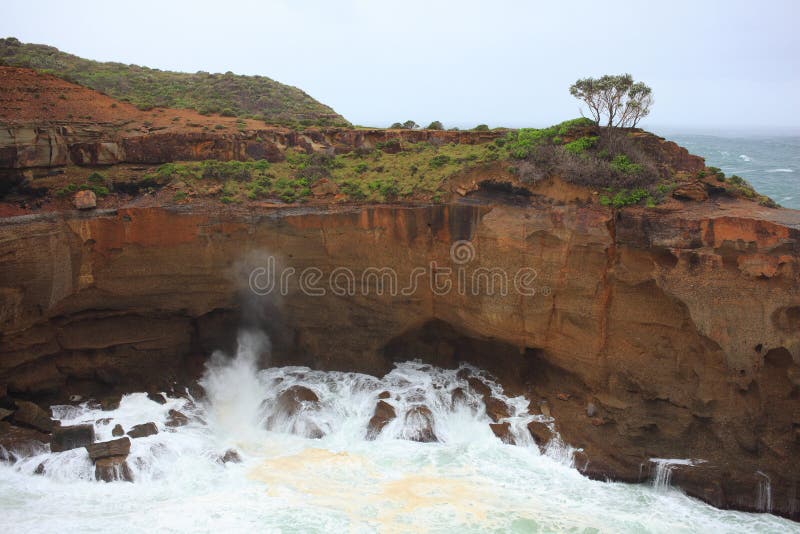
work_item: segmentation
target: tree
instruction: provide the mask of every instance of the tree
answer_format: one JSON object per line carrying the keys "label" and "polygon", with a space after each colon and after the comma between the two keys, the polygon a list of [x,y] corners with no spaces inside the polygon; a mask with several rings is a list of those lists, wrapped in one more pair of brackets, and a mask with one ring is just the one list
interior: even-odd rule
{"label": "tree", "polygon": [[652,92],[651,88],[642,82],[635,82],[630,74],[606,75],[599,78],[588,78],[580,79],[570,86],[570,94],[585,103],[593,120],[599,125],[604,117],[608,127],[635,127],[641,119],[648,115],[653,102]]}
{"label": "tree", "polygon": [[402,124],[402,128],[411,130],[419,128],[418,124],[412,120],[407,120]]}
{"label": "tree", "polygon": [[489,126],[485,124],[479,124],[472,130],[477,131],[487,131],[489,130]]}
{"label": "tree", "polygon": [[396,122],[389,127],[391,129],[402,129],[403,127],[402,123]]}
{"label": "tree", "polygon": [[443,124],[439,121],[433,121],[428,125],[426,129],[431,130],[443,130]]}

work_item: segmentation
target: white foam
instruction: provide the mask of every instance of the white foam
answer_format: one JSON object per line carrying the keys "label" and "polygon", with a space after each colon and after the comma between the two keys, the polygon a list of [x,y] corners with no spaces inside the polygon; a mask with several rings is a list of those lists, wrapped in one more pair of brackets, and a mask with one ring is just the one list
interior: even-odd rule
{"label": "white foam", "polygon": [[768,173],[793,173],[794,171],[793,169],[789,168],[779,168],[775,169],[771,169],[766,171]]}
{"label": "white foam", "polygon": [[748,156],[743,154],[742,154],[738,156],[740,159],[746,162],[749,162],[753,160]]}

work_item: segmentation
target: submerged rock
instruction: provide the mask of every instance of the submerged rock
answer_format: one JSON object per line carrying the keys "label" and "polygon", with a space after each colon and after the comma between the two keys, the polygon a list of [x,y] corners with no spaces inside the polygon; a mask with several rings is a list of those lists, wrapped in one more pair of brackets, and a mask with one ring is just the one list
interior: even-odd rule
{"label": "submerged rock", "polygon": [[120,455],[116,456],[111,456],[98,459],[95,463],[95,479],[99,481],[109,482],[118,481],[122,481],[133,482],[133,476],[130,468],[127,462],[127,455]]}
{"label": "submerged rock", "polygon": [[410,440],[421,442],[434,442],[439,441],[434,430],[434,420],[433,415],[429,408],[425,406],[418,406],[410,409],[406,414],[405,419],[405,424],[413,429],[408,437]]}
{"label": "submerged rock", "polygon": [[386,424],[396,418],[396,412],[393,406],[392,406],[383,400],[379,400],[376,406],[373,417],[369,420],[366,439],[370,440],[374,440],[380,433]]}
{"label": "submerged rock", "polygon": [[189,421],[188,417],[181,412],[171,409],[169,412],[169,417],[165,425],[168,427],[178,427],[186,425]]}
{"label": "submerged rock", "polygon": [[158,433],[158,428],[154,422],[150,422],[142,424],[135,425],[129,430],[127,434],[132,438],[138,438],[150,436]]}
{"label": "submerged rock", "polygon": [[58,427],[53,430],[50,442],[50,447],[52,452],[60,452],[83,447],[90,445],[95,442],[95,430],[92,424],[77,425],[64,427]]}
{"label": "submerged rock", "polygon": [[229,449],[220,457],[219,462],[224,464],[229,463],[241,463],[241,458],[239,454],[235,449]]}
{"label": "submerged rock", "polygon": [[123,436],[125,433],[123,428],[120,424],[116,424],[114,428],[112,430],[112,436],[117,437]]}
{"label": "submerged rock", "polygon": [[504,443],[515,444],[515,440],[511,432],[510,422],[505,422],[503,423],[490,423],[490,428],[496,437],[500,438]]}
{"label": "submerged rock", "polygon": [[90,459],[94,461],[103,458],[115,456],[120,456],[127,457],[130,451],[131,443],[129,436],[105,442],[99,442],[86,446]]}
{"label": "submerged rock", "polygon": [[457,387],[452,391],[451,396],[451,406],[454,407],[459,404],[467,404],[467,398],[465,390],[461,387]]}

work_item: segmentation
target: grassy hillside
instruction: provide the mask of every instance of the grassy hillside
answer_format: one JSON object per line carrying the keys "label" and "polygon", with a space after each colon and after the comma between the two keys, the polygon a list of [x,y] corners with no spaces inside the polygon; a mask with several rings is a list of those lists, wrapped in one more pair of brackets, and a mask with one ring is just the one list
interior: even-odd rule
{"label": "grassy hillside", "polygon": [[14,38],[0,39],[0,65],[33,68],[104,93],[120,100],[129,102],[142,109],[157,107],[189,108],[204,114],[217,113],[224,115],[260,119],[266,122],[293,125],[348,125],[347,121],[328,107],[315,100],[298,88],[285,85],[263,76],[244,76],[232,74],[180,73],[118,63],[92,61],[62,52],[51,46],[22,43]]}

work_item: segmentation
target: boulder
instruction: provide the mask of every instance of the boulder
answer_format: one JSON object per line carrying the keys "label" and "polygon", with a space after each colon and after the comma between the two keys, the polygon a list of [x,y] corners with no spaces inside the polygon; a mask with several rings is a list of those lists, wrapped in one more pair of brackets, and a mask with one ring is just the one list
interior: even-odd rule
{"label": "boulder", "polygon": [[378,399],[387,399],[391,397],[391,395],[389,391],[383,391],[378,395]]}
{"label": "boulder", "polygon": [[595,404],[591,402],[590,401],[587,405],[586,409],[586,413],[588,417],[592,418],[596,416],[598,412],[597,408]]}
{"label": "boulder", "polygon": [[46,445],[49,440],[49,435],[34,429],[15,426],[5,421],[0,421],[0,460],[7,461],[15,461],[20,458],[28,457],[46,452]]}
{"label": "boulder", "polygon": [[485,397],[491,396],[491,390],[487,384],[480,379],[473,376],[467,377],[467,381],[471,389],[472,389],[477,393]]}
{"label": "boulder", "polygon": [[148,392],[147,395],[148,399],[161,405],[166,404],[167,401],[165,396],[162,393],[158,392]]}
{"label": "boulder", "polygon": [[116,456],[121,456],[125,457],[130,453],[131,441],[129,437],[124,437],[104,442],[100,442],[85,446],[88,452],[91,460],[95,461],[102,458],[106,458]]}
{"label": "boulder", "polygon": [[551,431],[547,424],[536,421],[531,421],[528,425],[528,429],[534,441],[537,445],[542,452],[553,436]]}
{"label": "boulder", "polygon": [[509,417],[510,413],[508,405],[500,399],[488,395],[484,400],[487,415],[496,423],[500,421],[503,418]]}
{"label": "boulder", "polygon": [[54,428],[50,441],[50,447],[52,452],[61,452],[91,445],[95,440],[95,432],[93,424],[78,425]]}
{"label": "boulder", "polygon": [[452,391],[451,396],[451,406],[454,407],[459,404],[467,404],[467,400],[466,393],[463,388],[457,387]]}
{"label": "boulder", "polygon": [[169,412],[169,416],[167,422],[164,424],[168,427],[178,427],[183,426],[187,424],[189,420],[187,416],[177,410],[171,409]]}
{"label": "boulder", "polygon": [[408,436],[410,440],[421,442],[434,442],[439,441],[434,430],[434,424],[432,412],[425,406],[418,406],[411,409],[406,413],[405,420],[405,425],[414,428]]}
{"label": "boulder", "polygon": [[48,433],[52,432],[55,424],[48,413],[37,405],[31,402],[25,401],[16,401],[17,409],[13,414],[11,418],[15,424],[31,428]]}
{"label": "boulder", "polygon": [[708,199],[708,193],[704,185],[697,181],[692,181],[679,186],[672,192],[672,196],[677,199],[687,201],[685,200],[701,202]]}
{"label": "boulder", "polygon": [[232,449],[228,449],[224,454],[224,455],[220,457],[219,461],[224,464],[229,463],[241,463],[241,458],[239,454],[236,450]]}
{"label": "boulder", "polygon": [[112,411],[118,409],[120,405],[120,397],[106,397],[100,401],[100,406],[103,411]]}
{"label": "boulder", "polygon": [[96,195],[93,191],[89,190],[83,190],[76,193],[73,198],[73,203],[76,208],[81,210],[94,209],[97,204],[97,199]]}
{"label": "boulder", "polygon": [[129,466],[126,460],[127,455],[117,455],[97,459],[95,462],[95,480],[108,482],[119,481],[124,481],[133,482],[133,476]]}
{"label": "boulder", "polygon": [[13,414],[14,412],[13,410],[9,410],[4,408],[0,408],[0,421],[4,420]]}
{"label": "boulder", "polygon": [[318,396],[311,390],[303,386],[295,385],[282,392],[278,397],[276,402],[277,412],[289,417],[296,415],[301,409],[304,403],[314,403],[319,401]]}
{"label": "boulder", "polygon": [[112,430],[112,436],[116,437],[120,437],[124,435],[125,433],[123,428],[120,424],[116,424],[114,428]]}
{"label": "boulder", "polygon": [[158,433],[158,428],[154,422],[150,422],[142,424],[135,425],[127,432],[128,436],[132,438],[138,438],[150,436]]}
{"label": "boulder", "polygon": [[491,423],[489,426],[493,433],[505,443],[511,444],[515,444],[514,438],[510,430],[510,422],[505,422],[503,423]]}
{"label": "boulder", "polygon": [[396,412],[393,406],[392,406],[383,400],[379,400],[375,408],[373,417],[370,420],[368,424],[367,435],[367,439],[374,440],[380,433],[386,424],[387,424],[396,417]]}

